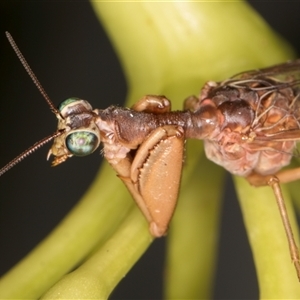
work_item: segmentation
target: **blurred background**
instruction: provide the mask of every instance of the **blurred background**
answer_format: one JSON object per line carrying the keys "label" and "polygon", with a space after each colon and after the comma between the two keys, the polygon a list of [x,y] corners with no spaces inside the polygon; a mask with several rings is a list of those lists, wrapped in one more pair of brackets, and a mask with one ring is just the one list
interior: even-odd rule
{"label": "blurred background", "polygon": [[[123,105],[126,95],[126,83],[119,62],[107,37],[88,2],[16,1],[1,0],[0,5],[0,148],[0,167],[5,164],[37,141],[56,130],[56,119],[50,111],[42,97],[21,65],[6,39],[4,32],[9,30],[48,94],[56,105],[66,98],[76,96],[87,100],[96,108],[105,108],[111,104]],[[78,201],[93,179],[101,163],[101,156],[96,154],[83,158],[74,158],[56,168],[51,168],[46,159],[50,143],[0,178],[0,275],[2,275],[22,258],[50,232]],[[214,299],[254,299],[258,297],[258,290],[252,258],[240,211],[231,182],[230,176],[227,176],[227,187],[222,214],[219,258],[214,289]],[[162,286],[165,238],[154,242],[145,254],[122,281],[112,295],[110,299],[160,299],[162,295]],[[299,18],[300,3],[296,1],[275,2],[271,1],[250,1],[251,5],[258,11],[275,30],[294,46],[298,54],[300,47]]]}

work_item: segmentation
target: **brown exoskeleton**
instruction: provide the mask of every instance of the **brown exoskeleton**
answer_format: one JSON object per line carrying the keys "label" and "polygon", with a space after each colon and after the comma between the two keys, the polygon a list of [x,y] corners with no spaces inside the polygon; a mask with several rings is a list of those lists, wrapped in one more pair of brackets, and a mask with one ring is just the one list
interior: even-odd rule
{"label": "brown exoskeleton", "polygon": [[73,156],[85,156],[95,151],[102,141],[104,147],[103,152],[105,157],[126,186],[150,225],[150,232],[155,237],[165,235],[176,205],[180,183],[186,132],[185,127],[192,112],[171,112],[171,102],[163,96],[145,96],[130,109],[112,106],[103,110],[93,109],[87,101],[76,98],[70,98],[62,102],[57,110],[27,63],[11,36],[7,33],[9,41],[26,70],[46,100],[52,111],[58,119],[58,128],[56,132],[40,141],[21,154],[1,169],[0,176],[20,161],[46,143],[54,139],[54,143],[48,154],[48,158],[52,155],[54,156],[53,167]]}
{"label": "brown exoskeleton", "polygon": [[117,173],[128,189],[150,225],[150,232],[155,237],[159,237],[165,234],[175,208],[180,184],[185,134],[184,133],[184,120],[180,121],[177,113],[169,112],[171,107],[169,100],[162,96],[145,96],[131,109],[112,106],[104,110],[93,109],[87,101],[75,98],[68,99],[60,105],[58,119],[58,130],[62,134],[55,138],[47,157],[54,155],[53,167],[60,164],[73,155],[78,156],[84,156],[93,152],[102,141],[104,147],[103,151],[104,156]]}
{"label": "brown exoskeleton", "polygon": [[0,170],[0,176],[39,147],[54,139],[54,143],[47,156],[54,156],[53,166],[58,165],[71,156],[84,156],[94,152],[102,142],[105,157],[126,186],[150,225],[150,232],[155,238],[165,234],[175,208],[180,184],[185,139],[191,138],[204,140],[206,154],[209,159],[222,166],[233,174],[245,177],[254,186],[269,185],[273,188],[288,240],[291,256],[300,280],[300,270],[299,255],[287,214],[279,183],[286,182],[300,178],[299,169],[279,172],[281,168],[289,164],[295,148],[295,141],[299,140],[300,134],[299,127],[300,107],[298,99],[300,82],[299,75],[300,60],[291,62],[261,70],[242,73],[222,82],[208,82],[203,88],[199,97],[192,96],[185,101],[185,111],[171,111],[170,101],[163,96],[145,96],[130,109],[113,106],[103,110],[93,109],[87,101],[76,98],[67,99],[56,109],[36,78],[11,37],[7,34],[10,42],[25,68],[41,92],[58,119],[58,128],[55,133],[39,142],[20,155]]}
{"label": "brown exoskeleton", "polygon": [[287,166],[292,158],[296,143],[300,138],[300,104],[299,100],[300,94],[300,59],[268,68],[240,73],[233,77],[220,83],[212,82],[206,83],[199,97],[192,96],[186,100],[185,107],[195,112],[202,112],[203,123],[215,124],[217,126],[207,126],[202,134],[197,137],[204,140],[205,151],[208,158],[226,169],[233,174],[245,177],[253,186],[260,186],[267,185],[271,186],[274,192],[288,241],[291,257],[296,269],[298,278],[300,281],[300,273],[299,252],[295,242],[280,187],[279,182],[289,182],[300,178],[299,168],[285,171],[280,171],[282,167]]}

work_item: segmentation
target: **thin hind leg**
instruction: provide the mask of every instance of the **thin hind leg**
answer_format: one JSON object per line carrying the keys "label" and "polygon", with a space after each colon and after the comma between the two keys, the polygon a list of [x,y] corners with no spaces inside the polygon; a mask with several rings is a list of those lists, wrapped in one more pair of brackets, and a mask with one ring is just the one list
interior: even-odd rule
{"label": "thin hind leg", "polygon": [[[246,178],[252,185],[258,186],[269,185],[273,190],[278,207],[288,242],[290,254],[293,263],[295,267],[299,282],[300,280],[300,264],[299,251],[295,241],[292,228],[290,224],[289,218],[280,186],[280,182],[278,177],[273,175],[267,176],[263,176],[256,174],[252,174]],[[283,171],[278,174],[283,181],[284,182],[288,182],[291,176],[288,171]],[[296,171],[300,173],[300,168],[297,169],[289,170],[290,171],[298,170]],[[292,180],[295,180],[294,176]]]}

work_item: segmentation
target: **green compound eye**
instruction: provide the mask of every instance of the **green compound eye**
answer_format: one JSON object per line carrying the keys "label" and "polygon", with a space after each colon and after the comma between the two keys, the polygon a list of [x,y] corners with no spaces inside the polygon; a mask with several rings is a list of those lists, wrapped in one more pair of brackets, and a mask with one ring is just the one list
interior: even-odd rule
{"label": "green compound eye", "polygon": [[60,103],[59,107],[58,105],[58,109],[61,113],[63,109],[64,108],[70,104],[71,103],[77,102],[81,99],[76,97],[72,97],[70,98],[69,98]]}
{"label": "green compound eye", "polygon": [[58,109],[62,117],[65,118],[74,114],[78,114],[87,112],[91,112],[93,109],[89,102],[85,100],[76,97],[72,97],[63,101],[58,107]]}
{"label": "green compound eye", "polygon": [[95,151],[99,144],[98,137],[94,134],[88,131],[76,131],[78,132],[73,132],[69,134],[66,138],[66,146],[71,153],[76,156],[85,156],[90,154]]}

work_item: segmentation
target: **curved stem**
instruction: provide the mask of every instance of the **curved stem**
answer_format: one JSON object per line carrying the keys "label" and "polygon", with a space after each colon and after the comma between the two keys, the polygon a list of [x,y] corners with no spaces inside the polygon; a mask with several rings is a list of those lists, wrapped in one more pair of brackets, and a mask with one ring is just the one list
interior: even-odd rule
{"label": "curved stem", "polygon": [[[300,289],[298,280],[288,250],[288,245],[273,191],[270,187],[263,187],[257,188],[251,187],[247,181],[243,178],[234,177],[240,202],[256,266],[260,290],[261,299],[298,299],[300,296]],[[285,188],[283,188],[283,193],[292,226],[294,230],[297,228],[294,214],[291,207],[290,198]]]}
{"label": "curved stem", "polygon": [[[148,226],[138,210],[134,208],[128,214],[126,220],[122,222],[112,238],[107,241],[94,255],[73,272],[67,275],[45,294],[42,299],[106,299],[114,288],[140,257],[140,253],[144,252],[153,239],[148,232]],[[117,257],[122,257],[126,252],[126,259],[118,260]]]}

